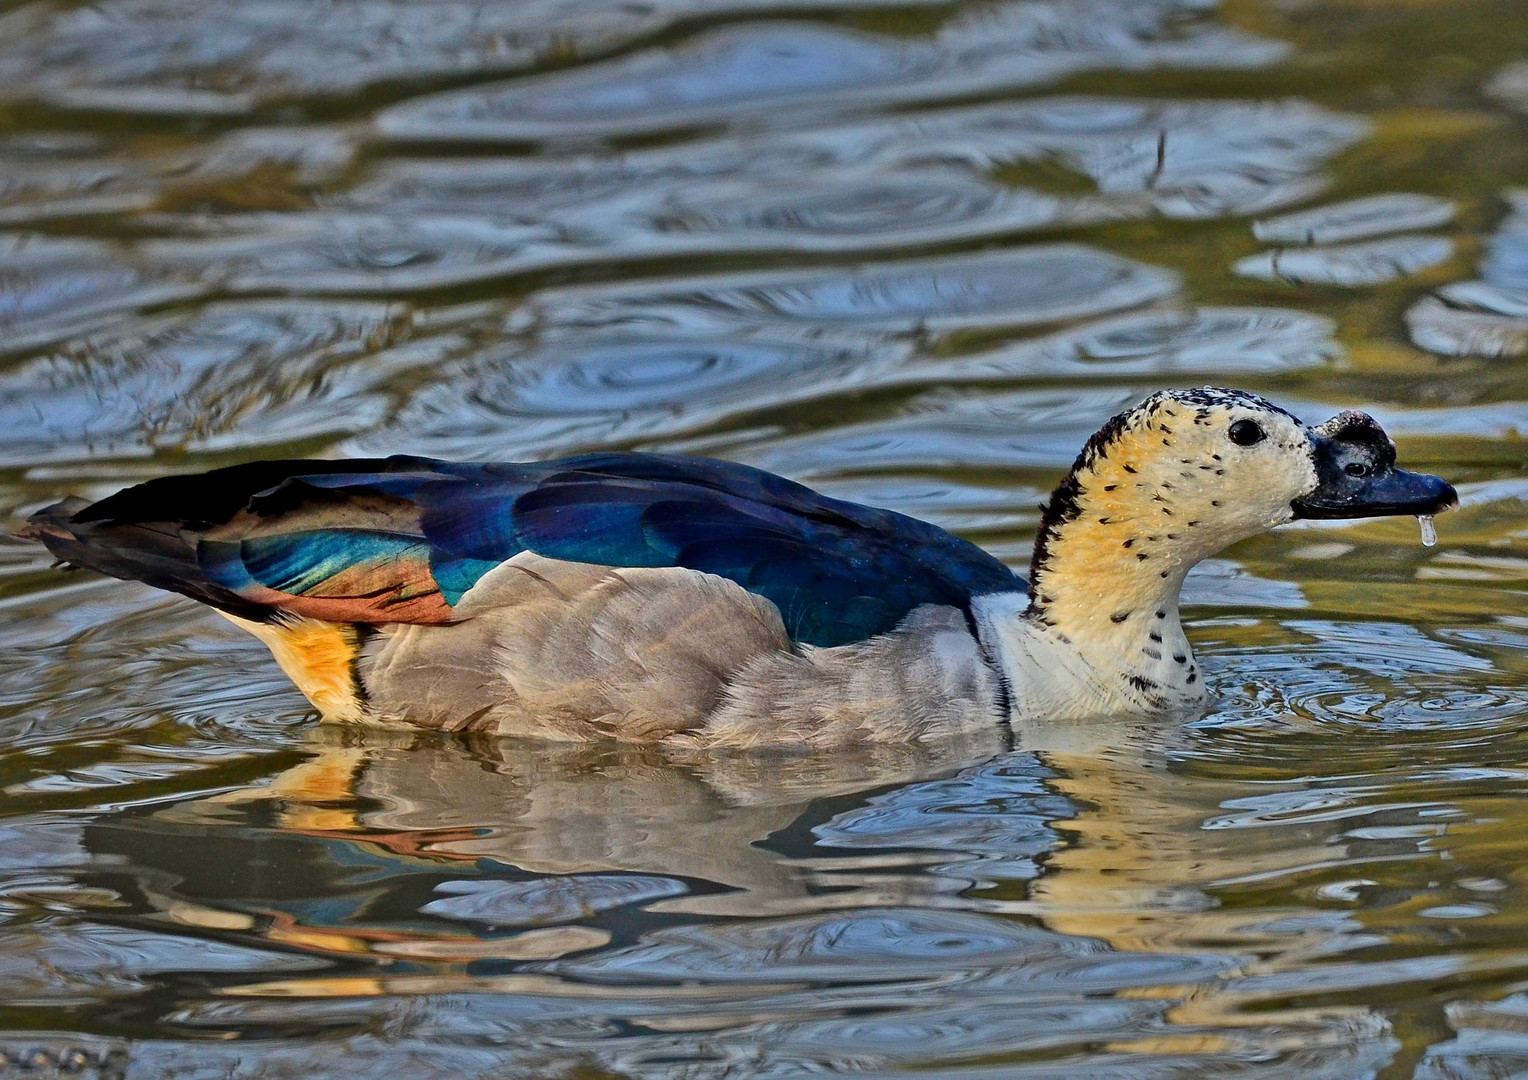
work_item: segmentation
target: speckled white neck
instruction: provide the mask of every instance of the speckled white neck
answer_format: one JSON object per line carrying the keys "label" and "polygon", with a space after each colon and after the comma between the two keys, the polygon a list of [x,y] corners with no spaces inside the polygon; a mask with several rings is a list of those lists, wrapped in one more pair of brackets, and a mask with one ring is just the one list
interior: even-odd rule
{"label": "speckled white neck", "polygon": [[1003,593],[978,598],[972,605],[982,642],[1004,673],[1013,717],[1079,718],[1123,712],[1162,712],[1191,707],[1205,698],[1203,679],[1179,620],[1176,582],[1169,596],[1163,595],[1157,604],[1120,622],[1109,621],[1093,628],[1099,632],[1074,637],[1034,616],[1025,593]]}

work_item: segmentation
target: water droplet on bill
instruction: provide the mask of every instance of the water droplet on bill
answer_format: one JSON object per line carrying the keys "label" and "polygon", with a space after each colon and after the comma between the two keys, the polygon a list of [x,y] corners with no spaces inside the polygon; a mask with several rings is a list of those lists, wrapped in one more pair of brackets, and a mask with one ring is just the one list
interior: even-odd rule
{"label": "water droplet on bill", "polygon": [[1421,538],[1423,546],[1431,548],[1436,545],[1437,537],[1434,525],[1434,517],[1430,515],[1419,515],[1418,519],[1421,530]]}

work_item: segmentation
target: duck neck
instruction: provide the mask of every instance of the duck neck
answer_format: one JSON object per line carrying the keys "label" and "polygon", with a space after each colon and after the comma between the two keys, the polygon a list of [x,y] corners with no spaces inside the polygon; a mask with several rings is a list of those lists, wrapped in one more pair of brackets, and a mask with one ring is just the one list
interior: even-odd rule
{"label": "duck neck", "polygon": [[1191,705],[1204,697],[1202,676],[1179,620],[1180,589],[1190,568],[1220,546],[1219,539],[1189,515],[1189,503],[1175,497],[1172,481],[1148,474],[1149,467],[1118,458],[1093,460],[1067,477],[1048,504],[1031,565],[1029,597],[1021,610],[1015,602],[986,604],[984,631],[997,643],[1017,713],[1069,716],[1126,711],[1163,711]]}
{"label": "duck neck", "polygon": [[[1030,574],[1030,596],[1024,617],[1074,643],[1081,651],[1125,658],[1130,647],[1152,660],[1168,635],[1182,639],[1179,611],[1181,589],[1189,569],[1199,561],[1198,553],[1177,534],[1151,522],[1160,532],[1145,532],[1085,506],[1077,517],[1043,534]],[[1179,652],[1188,653],[1186,640]]]}
{"label": "duck neck", "polygon": [[1161,712],[1191,706],[1204,698],[1202,675],[1180,621],[1178,603],[1183,574],[1175,571],[1167,579],[1122,581],[1105,573],[1096,581],[1067,580],[1060,573],[1044,579],[1045,592],[1026,597],[1016,594],[980,598],[974,606],[982,639],[1004,671],[1014,716],[1072,719],[1125,712]]}

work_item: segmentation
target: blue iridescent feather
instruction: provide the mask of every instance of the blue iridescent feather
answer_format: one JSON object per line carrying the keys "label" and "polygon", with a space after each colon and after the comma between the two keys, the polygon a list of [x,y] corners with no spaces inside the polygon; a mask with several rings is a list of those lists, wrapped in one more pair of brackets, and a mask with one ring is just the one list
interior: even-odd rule
{"label": "blue iridescent feather", "polygon": [[[216,587],[236,592],[254,585],[309,597],[323,591],[325,582],[363,563],[384,587],[391,555],[417,564],[423,554],[443,602],[454,605],[489,570],[524,550],[558,559],[631,567],[682,567],[726,577],[778,606],[793,641],[826,647],[859,641],[891,629],[913,608],[932,603],[967,609],[976,595],[1025,589],[1025,582],[992,555],[932,525],[892,512],[827,498],[787,479],[739,464],[669,455],[599,453],[535,464],[462,464],[410,457],[340,462],[273,462],[151,482],[115,495],[92,508],[95,519],[117,522],[175,520],[217,532],[200,543],[200,569]],[[379,514],[384,526],[357,529],[355,520],[362,513]],[[237,537],[245,520],[259,521],[258,536]]]}

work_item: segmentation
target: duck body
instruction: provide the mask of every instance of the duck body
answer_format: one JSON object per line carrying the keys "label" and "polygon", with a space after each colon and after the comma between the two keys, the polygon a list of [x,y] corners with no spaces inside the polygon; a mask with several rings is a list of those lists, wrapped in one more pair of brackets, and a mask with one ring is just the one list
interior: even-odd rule
{"label": "duck body", "polygon": [[915,518],[832,499],[777,476],[735,463],[667,455],[608,453],[535,463],[466,464],[411,457],[372,460],[263,462],[148,482],[94,504],[62,503],[35,517],[30,527],[60,558],[184,593],[211,605],[265,642],[300,689],[326,716],[577,740],[607,738],[641,742],[677,737],[714,743],[914,738],[999,718],[1001,679],[981,650],[972,604],[977,597],[1026,593],[1026,581],[981,548]]}
{"label": "duck body", "polygon": [[[610,739],[717,746],[920,740],[1038,714],[1053,718],[1193,706],[1206,692],[1176,610],[1183,575],[1204,555],[1318,506],[1313,516],[1433,512],[1454,500],[1447,483],[1393,470],[1394,449],[1371,419],[1350,413],[1325,435],[1251,395],[1205,389],[1156,395],[1095,434],[1048,505],[1027,580],[972,543],[905,515],[828,498],[796,483],[740,464],[670,455],[602,453],[537,463],[452,463],[423,458],[261,462],[149,481],[92,504],[74,498],[37,512],[21,535],[42,541],[63,562],[173,590],[208,604],[265,642],[288,675],[327,718],[574,740]],[[1362,457],[1373,483],[1329,514],[1320,508],[1349,496],[1322,453]],[[1255,457],[1225,437],[1237,419],[1280,441]],[[1234,502],[1231,473],[1263,490]]]}

